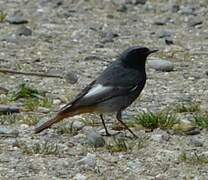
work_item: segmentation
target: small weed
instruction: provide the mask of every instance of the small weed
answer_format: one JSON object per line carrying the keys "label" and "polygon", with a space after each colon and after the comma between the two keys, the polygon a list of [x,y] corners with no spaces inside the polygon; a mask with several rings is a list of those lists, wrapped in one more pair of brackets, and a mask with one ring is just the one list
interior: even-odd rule
{"label": "small weed", "polygon": [[208,164],[208,157],[206,155],[202,154],[198,154],[195,152],[192,154],[188,154],[185,152],[183,152],[179,157],[179,161],[187,163],[193,165],[195,165]]}
{"label": "small weed", "polygon": [[18,114],[13,114],[9,115],[1,115],[0,118],[0,124],[4,125],[17,124],[26,124],[30,126],[31,125],[35,125],[38,121],[38,117],[35,115],[23,115],[25,116]]}
{"label": "small weed", "polygon": [[204,128],[208,128],[208,114],[197,114],[194,116],[195,124],[199,127]]}
{"label": "small weed", "polygon": [[0,23],[4,22],[6,18],[7,14],[0,10]]}
{"label": "small weed", "polygon": [[20,122],[24,124],[26,124],[30,126],[35,125],[38,123],[39,119],[36,115],[24,115]]}
{"label": "small weed", "polygon": [[118,138],[114,137],[114,141],[113,145],[110,144],[106,146],[107,150],[112,153],[121,152],[127,152],[128,149],[126,140],[122,138]]}
{"label": "small weed", "polygon": [[151,112],[143,112],[143,113],[137,116],[135,120],[135,124],[139,124],[143,126],[144,128],[151,129],[159,128],[164,129],[169,129],[173,127],[173,125],[177,123],[178,121],[175,114],[168,113],[162,112],[155,113]]}
{"label": "small weed", "polygon": [[25,84],[26,83],[24,83],[20,85],[19,88],[18,92],[15,93],[14,91],[13,95],[12,100],[17,100],[21,98],[38,98],[42,97],[42,96],[39,91],[30,86]]}
{"label": "small weed", "polygon": [[8,125],[16,123],[16,122],[21,120],[21,117],[20,116],[15,114],[10,114],[12,115],[1,115],[0,118],[0,124],[4,125]]}
{"label": "small weed", "polygon": [[71,123],[70,126],[65,124],[62,125],[57,128],[57,133],[60,134],[69,134],[73,136],[78,134],[78,130],[74,128],[73,127],[73,123]]}
{"label": "small weed", "polygon": [[50,142],[46,141],[42,143],[35,143],[31,145],[26,143],[22,144],[24,143],[19,144],[20,149],[21,149],[23,154],[31,155],[35,154],[50,155],[57,155],[59,154],[59,150],[58,145],[53,143],[48,143]]}
{"label": "small weed", "polygon": [[29,98],[24,101],[24,104],[25,110],[30,111],[38,110],[37,109],[38,107],[42,107],[51,108],[52,106],[52,100],[46,97],[40,99],[34,98]]}
{"label": "small weed", "polygon": [[92,126],[93,127],[98,126],[98,124],[94,118],[90,118],[88,119],[83,119],[82,121],[85,126]]}
{"label": "small weed", "polygon": [[50,98],[46,97],[45,97],[39,100],[39,106],[47,108],[51,108],[53,104],[52,100]]}
{"label": "small weed", "polygon": [[116,137],[116,135],[113,139],[113,142],[108,144],[109,145],[106,145],[107,150],[111,153],[124,152],[128,152],[134,150],[132,149],[138,150],[143,148],[144,147],[145,147],[147,139],[146,137],[143,137],[139,139],[133,140],[122,138]]}
{"label": "small weed", "polygon": [[9,104],[10,100],[10,98],[6,95],[1,95],[0,98],[0,104]]}
{"label": "small weed", "polygon": [[198,112],[200,111],[200,104],[196,102],[186,102],[188,103],[184,103],[176,104],[174,110],[174,111],[178,113],[191,112],[189,113]]}

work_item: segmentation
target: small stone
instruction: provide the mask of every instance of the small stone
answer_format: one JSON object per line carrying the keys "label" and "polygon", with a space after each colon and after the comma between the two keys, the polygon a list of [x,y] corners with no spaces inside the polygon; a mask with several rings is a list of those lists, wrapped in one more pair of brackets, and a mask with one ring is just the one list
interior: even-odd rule
{"label": "small stone", "polygon": [[79,162],[78,160],[78,164],[84,164],[90,167],[95,168],[96,164],[96,155],[94,154],[88,153],[86,157],[82,158]]}
{"label": "small stone", "polygon": [[119,4],[117,8],[118,13],[119,12],[123,12],[123,13],[127,12],[128,9],[126,5],[124,4]]}
{"label": "small stone", "polygon": [[157,59],[159,60],[150,60],[148,61],[148,65],[149,67],[154,69],[158,71],[168,72],[173,71],[174,67],[173,63],[167,60],[161,60]]}
{"label": "small stone", "polygon": [[48,113],[50,110],[48,108],[44,107],[39,107],[38,106],[37,111],[43,113]]}
{"label": "small stone", "polygon": [[96,148],[99,147],[103,147],[105,145],[105,141],[103,137],[98,133],[94,131],[93,131],[88,134],[87,135],[87,143],[92,146]]}
{"label": "small stone", "polygon": [[159,31],[158,38],[162,38],[171,37],[173,34],[173,32],[165,30],[162,30],[160,33]]}
{"label": "small stone", "polygon": [[188,22],[188,26],[193,27],[199,25],[200,25],[204,22],[200,19],[196,18],[190,18]]}
{"label": "small stone", "polygon": [[9,90],[3,87],[0,87],[0,94],[4,94],[4,95],[8,93],[9,91]]}
{"label": "small stone", "polygon": [[142,163],[137,159],[134,160],[129,162],[128,163],[128,167],[133,171],[136,173],[139,173],[137,172],[141,171]]}
{"label": "small stone", "polygon": [[29,28],[23,25],[21,26],[16,30],[15,34],[19,36],[31,36],[32,34],[32,30]]}
{"label": "small stone", "polygon": [[21,24],[28,23],[28,20],[25,19],[23,14],[22,11],[18,10],[16,11],[6,19],[10,24]]}
{"label": "small stone", "polygon": [[94,55],[90,55],[88,56],[87,56],[83,59],[86,61],[96,60],[100,60],[102,59],[98,56]]}
{"label": "small stone", "polygon": [[114,40],[114,38],[118,37],[118,34],[113,32],[108,32],[104,33],[101,35],[103,39],[102,42],[103,43],[113,42]]}
{"label": "small stone", "polygon": [[180,6],[176,4],[173,4],[171,8],[171,11],[174,13],[178,12],[180,10]]}
{"label": "small stone", "polygon": [[0,137],[12,137],[16,138],[19,134],[19,131],[15,129],[8,128],[4,127],[0,127]]}
{"label": "small stone", "polygon": [[29,125],[27,124],[21,124],[20,127],[21,129],[25,129],[29,128]]}
{"label": "small stone", "polygon": [[168,45],[173,45],[174,43],[171,37],[166,37],[165,39],[165,43]]}
{"label": "small stone", "polygon": [[190,140],[189,144],[190,142],[190,144],[195,146],[196,147],[202,147],[203,146],[203,142],[201,140],[194,137],[193,136]]}
{"label": "small stone", "polygon": [[152,134],[151,139],[154,141],[159,142],[168,141],[170,138],[170,136],[166,133],[162,134]]}
{"label": "small stone", "polygon": [[19,37],[15,36],[15,34],[10,34],[12,35],[6,35],[0,38],[1,41],[5,41],[9,43],[13,43],[17,44],[19,41]]}
{"label": "small stone", "polygon": [[200,134],[200,129],[191,123],[190,122],[184,123],[186,122],[180,122],[179,124],[175,124],[172,128],[172,129],[174,132],[174,133],[178,134],[189,135],[193,135]]}
{"label": "small stone", "polygon": [[72,128],[77,129],[75,130],[80,130],[86,125],[82,122],[77,120],[78,121],[74,121],[72,124]]}
{"label": "small stone", "polygon": [[54,99],[53,102],[54,105],[60,105],[61,104],[61,100],[59,99]]}
{"label": "small stone", "polygon": [[131,2],[135,5],[136,5],[140,4],[143,5],[148,1],[146,0],[133,0],[133,2]]}
{"label": "small stone", "polygon": [[95,43],[95,48],[104,48],[104,45],[99,43],[97,43],[96,45]]}
{"label": "small stone", "polygon": [[183,6],[185,7],[181,7],[180,12],[181,14],[186,15],[195,15],[194,10],[195,9],[189,6]]}
{"label": "small stone", "polygon": [[75,72],[67,72],[65,76],[64,77],[68,83],[73,84],[74,84],[78,81],[78,77]]}
{"label": "small stone", "polygon": [[161,18],[157,20],[153,23],[156,25],[161,25],[159,26],[166,25],[168,23],[169,19],[170,18]]}
{"label": "small stone", "polygon": [[88,178],[84,175],[79,173],[77,174],[73,177],[73,180],[86,180]]}

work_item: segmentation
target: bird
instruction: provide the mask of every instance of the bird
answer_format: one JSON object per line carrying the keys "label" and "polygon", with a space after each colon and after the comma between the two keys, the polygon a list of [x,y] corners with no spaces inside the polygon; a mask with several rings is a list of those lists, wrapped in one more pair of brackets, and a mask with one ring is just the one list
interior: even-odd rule
{"label": "bird", "polygon": [[66,118],[85,113],[97,113],[99,114],[107,136],[112,135],[108,132],[103,115],[103,114],[108,113],[116,113],[116,118],[134,137],[138,137],[122,120],[122,111],[132,104],[140,94],[144,87],[146,82],[146,69],[145,67],[147,56],[158,51],[157,49],[150,50],[149,48],[140,46],[132,46],[127,49],[122,53],[118,57],[115,61],[110,64],[98,77],[88,85],[70,102],[60,109],[56,115],[51,119],[47,121],[41,125],[35,128],[35,133],[39,133],[44,130],[48,128],[54,124]]}

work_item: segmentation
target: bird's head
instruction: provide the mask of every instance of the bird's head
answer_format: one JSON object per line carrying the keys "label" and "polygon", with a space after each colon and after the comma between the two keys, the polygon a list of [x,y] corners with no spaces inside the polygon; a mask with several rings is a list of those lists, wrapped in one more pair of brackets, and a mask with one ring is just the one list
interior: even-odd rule
{"label": "bird's head", "polygon": [[146,59],[148,55],[151,55],[149,54],[159,51],[157,50],[151,50],[145,47],[141,47],[137,46],[135,47],[131,47],[124,51],[119,58],[121,60],[124,65],[124,66],[137,69],[138,68],[144,68],[145,66]]}

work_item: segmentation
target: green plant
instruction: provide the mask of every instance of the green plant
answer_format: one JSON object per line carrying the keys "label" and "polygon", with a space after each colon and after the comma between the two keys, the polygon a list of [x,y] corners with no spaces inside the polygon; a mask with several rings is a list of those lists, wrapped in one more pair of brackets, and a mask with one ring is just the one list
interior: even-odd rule
{"label": "green plant", "polygon": [[195,112],[199,112],[200,110],[200,104],[196,102],[188,102],[184,103],[180,103],[175,105],[174,111],[178,113],[191,112],[189,113]]}
{"label": "green plant", "polygon": [[21,121],[20,122],[24,124],[26,124],[30,126],[35,125],[38,123],[39,119],[37,116],[38,115],[24,115],[21,119]]}
{"label": "green plant", "polygon": [[69,134],[73,136],[78,134],[78,130],[74,128],[73,127],[73,123],[71,123],[70,126],[66,124],[64,124],[60,125],[57,129],[57,133],[60,134]]}
{"label": "green plant", "polygon": [[30,111],[37,110],[38,107],[42,107],[51,108],[52,106],[52,100],[46,97],[44,97],[40,99],[34,98],[29,98],[24,101],[24,104],[25,110]]}
{"label": "green plant", "polygon": [[208,114],[203,113],[205,114],[201,114],[197,113],[199,114],[194,115],[195,124],[199,127],[204,128],[208,128]]}
{"label": "green plant", "polygon": [[44,141],[43,143],[35,143],[31,145],[32,144],[25,143],[21,143],[18,145],[22,151],[23,154],[31,155],[35,154],[50,155],[55,155],[59,154],[59,150],[58,145],[53,143],[49,143],[48,141]]}
{"label": "green plant", "polygon": [[82,121],[85,126],[90,126],[94,127],[98,125],[98,124],[94,118],[86,118],[88,119],[83,119]]}
{"label": "green plant", "polygon": [[114,141],[113,144],[108,144],[106,147],[108,151],[112,153],[121,152],[127,152],[128,148],[126,140],[123,138],[118,138],[114,137]]}
{"label": "green plant", "polygon": [[208,157],[206,155],[202,154],[198,154],[195,152],[191,154],[185,153],[187,152],[182,152],[180,156],[179,155],[179,160],[180,162],[184,162],[191,165],[207,164],[208,164]]}
{"label": "green plant", "polygon": [[24,83],[20,85],[18,89],[20,89],[15,93],[14,91],[12,98],[12,100],[17,100],[21,98],[38,98],[42,97],[41,93],[36,89],[35,89]]}
{"label": "green plant", "polygon": [[140,114],[136,117],[135,121],[135,124],[139,124],[146,128],[151,129],[159,128],[164,129],[172,128],[174,124],[176,124],[178,121],[175,114],[173,114],[169,112],[160,112],[156,113],[150,112],[144,112]]}
{"label": "green plant", "polygon": [[1,10],[0,11],[0,23],[5,21],[7,14],[5,13]]}
{"label": "green plant", "polygon": [[145,136],[135,139],[131,139],[123,137],[119,137],[115,136],[113,138],[113,142],[108,142],[107,146],[106,144],[106,149],[111,153],[124,152],[128,152],[134,150],[132,149],[137,150],[141,149],[146,146],[147,142],[147,137],[143,137]]}

